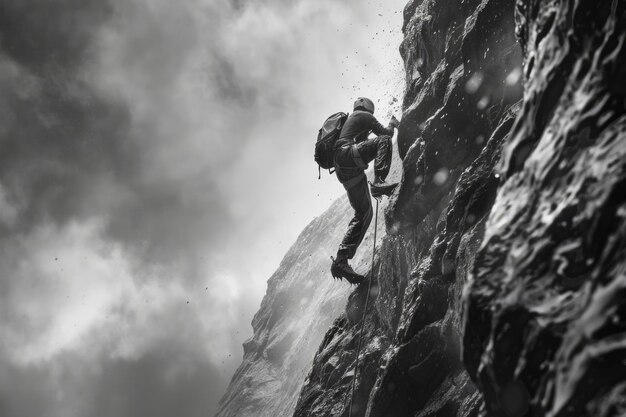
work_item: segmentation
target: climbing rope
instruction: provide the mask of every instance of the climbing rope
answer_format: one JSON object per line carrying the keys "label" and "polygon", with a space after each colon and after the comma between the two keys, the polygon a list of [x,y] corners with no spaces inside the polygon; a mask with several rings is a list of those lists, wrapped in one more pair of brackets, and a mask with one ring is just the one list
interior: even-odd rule
{"label": "climbing rope", "polygon": [[352,417],[352,411],[354,400],[355,392],[359,363],[359,359],[366,314],[372,282],[374,277],[374,262],[376,247],[378,217],[379,199],[376,198],[376,209],[374,229],[374,234],[372,258],[370,273],[370,278],[368,281],[368,286],[362,319],[361,320],[361,326],[358,341],[352,388],[348,417]]}

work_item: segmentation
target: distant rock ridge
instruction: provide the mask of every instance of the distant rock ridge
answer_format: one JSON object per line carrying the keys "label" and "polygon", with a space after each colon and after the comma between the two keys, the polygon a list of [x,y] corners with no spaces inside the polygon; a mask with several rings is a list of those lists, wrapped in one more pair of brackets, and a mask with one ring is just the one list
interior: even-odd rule
{"label": "distant rock ridge", "polygon": [[[288,316],[304,294],[286,290],[298,279],[315,281],[328,261],[323,259],[341,233],[351,211],[344,199],[307,227],[270,281],[265,301],[254,322],[255,336],[246,346],[244,361],[224,398],[218,416],[246,416],[347,417],[361,320],[365,312],[364,334],[352,416],[383,417],[507,417],[626,416],[626,18],[625,0],[412,0],[405,6],[401,53],[405,63],[406,83],[402,120],[397,143],[403,169],[401,183],[385,209],[384,229],[372,272],[376,279],[367,311],[363,310],[367,287],[350,292],[322,281],[310,303],[299,306],[312,337],[307,342],[289,326]],[[360,252],[359,270],[368,269],[372,237]],[[287,378],[290,390],[276,380]],[[321,312],[319,324],[310,319]]]}

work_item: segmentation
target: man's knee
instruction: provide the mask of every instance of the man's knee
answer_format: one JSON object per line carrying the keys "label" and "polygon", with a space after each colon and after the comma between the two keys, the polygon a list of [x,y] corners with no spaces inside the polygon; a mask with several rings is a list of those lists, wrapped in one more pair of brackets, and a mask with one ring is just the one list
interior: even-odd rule
{"label": "man's knee", "polygon": [[356,145],[356,148],[361,156],[361,157],[366,164],[374,160],[378,152],[379,143],[378,137],[368,139]]}

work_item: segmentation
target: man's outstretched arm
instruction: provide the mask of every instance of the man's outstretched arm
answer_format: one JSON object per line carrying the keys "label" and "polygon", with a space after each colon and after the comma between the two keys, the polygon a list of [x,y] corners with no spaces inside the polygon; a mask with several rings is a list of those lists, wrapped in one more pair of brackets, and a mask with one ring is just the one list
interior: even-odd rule
{"label": "man's outstretched arm", "polygon": [[372,132],[378,135],[384,135],[393,136],[395,127],[396,129],[399,125],[399,121],[393,115],[387,127],[384,127],[372,114],[373,123],[372,128]]}

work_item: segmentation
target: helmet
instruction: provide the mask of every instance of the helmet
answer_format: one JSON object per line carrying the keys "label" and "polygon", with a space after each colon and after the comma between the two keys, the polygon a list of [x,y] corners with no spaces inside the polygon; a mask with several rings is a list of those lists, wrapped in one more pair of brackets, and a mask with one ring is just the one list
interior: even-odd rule
{"label": "helmet", "polygon": [[369,99],[364,97],[360,97],[355,101],[354,106],[354,110],[364,110],[369,112],[373,114],[375,109],[374,103]]}

